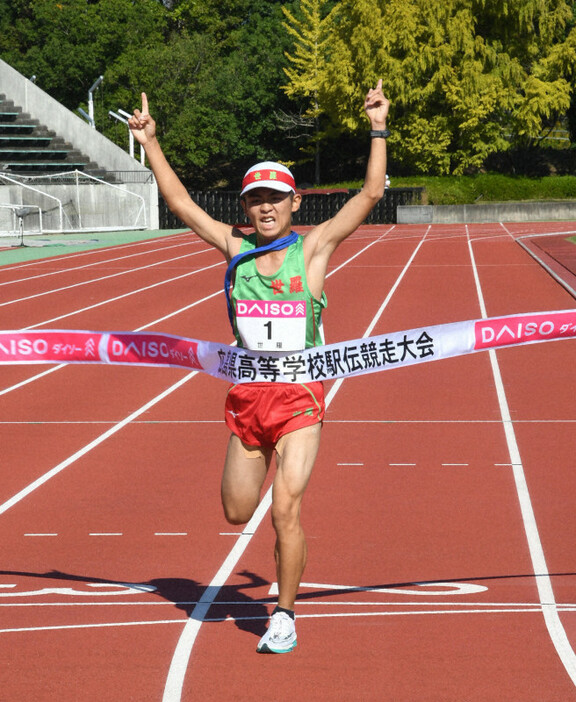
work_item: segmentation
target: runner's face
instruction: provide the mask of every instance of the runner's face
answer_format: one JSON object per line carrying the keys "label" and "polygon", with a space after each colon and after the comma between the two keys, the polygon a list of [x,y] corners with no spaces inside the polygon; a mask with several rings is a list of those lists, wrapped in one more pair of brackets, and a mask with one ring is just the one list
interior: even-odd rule
{"label": "runner's face", "polygon": [[272,239],[287,235],[290,231],[292,222],[292,213],[299,209],[301,196],[297,194],[287,193],[267,188],[256,188],[243,195],[242,204],[245,213],[260,238]]}

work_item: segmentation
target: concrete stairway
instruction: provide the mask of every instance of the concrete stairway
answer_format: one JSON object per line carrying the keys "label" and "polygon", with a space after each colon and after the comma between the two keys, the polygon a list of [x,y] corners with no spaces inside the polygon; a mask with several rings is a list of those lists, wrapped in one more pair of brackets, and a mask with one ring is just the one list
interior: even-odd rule
{"label": "concrete stairway", "polygon": [[79,170],[99,177],[105,172],[82,153],[75,149],[60,136],[46,128],[10,100],[4,94],[0,94],[0,171],[10,174],[25,175],[35,175]]}

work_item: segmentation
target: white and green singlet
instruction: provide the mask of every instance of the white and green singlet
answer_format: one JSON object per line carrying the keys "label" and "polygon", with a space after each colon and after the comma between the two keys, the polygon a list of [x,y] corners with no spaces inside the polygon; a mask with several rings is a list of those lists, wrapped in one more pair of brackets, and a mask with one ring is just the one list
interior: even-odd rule
{"label": "white and green singlet", "polygon": [[[306,277],[303,248],[303,237],[299,236],[295,243],[287,247],[286,254],[282,265],[274,275],[267,276],[257,272],[256,257],[248,256],[236,266],[234,285],[231,297],[234,322],[234,331],[238,346],[256,351],[295,351],[324,344],[321,315],[328,302],[323,291],[320,301],[314,297],[309,289]],[[245,236],[240,249],[240,253],[257,248],[256,233]]]}

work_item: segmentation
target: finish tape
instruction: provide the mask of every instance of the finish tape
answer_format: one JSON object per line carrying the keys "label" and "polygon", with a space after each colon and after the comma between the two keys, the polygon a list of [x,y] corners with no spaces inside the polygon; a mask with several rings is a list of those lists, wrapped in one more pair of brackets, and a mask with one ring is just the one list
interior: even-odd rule
{"label": "finish tape", "polygon": [[174,367],[200,371],[232,383],[263,382],[287,383],[321,381],[366,374],[493,349],[540,342],[576,338],[576,310],[557,311],[522,314],[430,326],[316,347],[296,352],[260,352],[227,345],[159,333],[78,331],[72,330],[34,330],[0,331],[0,365],[57,363],[132,365]]}

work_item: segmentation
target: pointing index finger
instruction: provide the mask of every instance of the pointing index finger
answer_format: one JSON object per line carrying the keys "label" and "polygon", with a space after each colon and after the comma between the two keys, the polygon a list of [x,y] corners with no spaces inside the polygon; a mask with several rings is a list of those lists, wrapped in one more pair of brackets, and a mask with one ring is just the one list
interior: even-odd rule
{"label": "pointing index finger", "polygon": [[148,115],[149,113],[148,100],[146,93],[143,92],[141,98],[142,96],[142,114]]}

